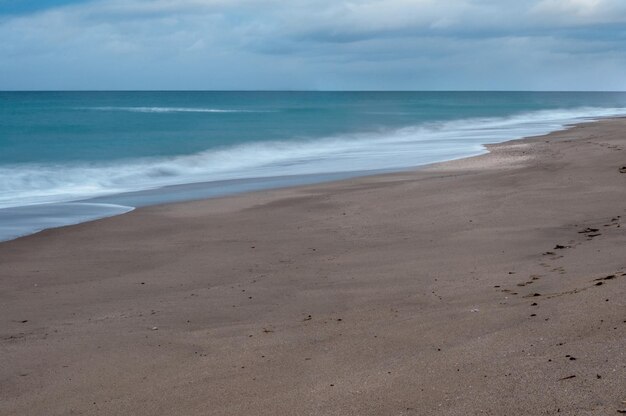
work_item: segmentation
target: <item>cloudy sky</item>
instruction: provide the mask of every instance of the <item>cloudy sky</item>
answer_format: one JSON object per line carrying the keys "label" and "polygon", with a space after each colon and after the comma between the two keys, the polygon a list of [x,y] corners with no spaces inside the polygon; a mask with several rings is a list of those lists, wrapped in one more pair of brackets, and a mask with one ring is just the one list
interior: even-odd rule
{"label": "cloudy sky", "polygon": [[284,89],[329,90],[380,89],[411,90],[626,90],[626,0],[81,0],[0,0],[0,90],[43,89]]}

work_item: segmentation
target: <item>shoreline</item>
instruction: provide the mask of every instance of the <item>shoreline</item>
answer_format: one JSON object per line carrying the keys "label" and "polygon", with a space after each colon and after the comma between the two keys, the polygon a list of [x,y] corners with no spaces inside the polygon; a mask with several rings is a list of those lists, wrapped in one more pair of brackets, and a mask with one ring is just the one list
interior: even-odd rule
{"label": "shoreline", "polygon": [[[166,205],[241,195],[251,193],[318,185],[373,176],[416,171],[431,166],[480,156],[488,153],[490,145],[536,137],[570,129],[579,124],[593,123],[608,118],[620,118],[613,116],[606,116],[562,125],[558,129],[542,134],[490,143],[481,144],[482,151],[470,152],[466,155],[429,163],[401,168],[378,169],[362,171],[353,171],[235,179],[161,186],[162,187],[98,196],[82,199],[37,204],[4,208],[0,209],[0,221],[12,227],[0,227],[0,244],[29,236],[50,229],[68,227],[126,214],[135,210],[151,206]],[[95,211],[97,205],[102,206],[100,214]]]}
{"label": "shoreline", "polygon": [[[367,170],[341,171],[337,172],[290,174],[278,176],[265,176],[167,185],[106,195],[88,197],[64,201],[50,202],[10,207],[0,208],[0,243],[33,234],[48,229],[75,225],[126,213],[141,207],[201,200],[274,189],[284,189],[319,184],[396,172],[408,172],[432,165],[476,156],[488,152],[487,147],[491,144],[523,139],[523,137],[494,140],[487,131],[483,131],[485,143],[480,144],[480,149],[470,150],[471,145],[455,157],[454,152],[448,152],[447,156],[439,155],[440,161],[419,162],[419,157],[413,162],[418,164],[397,167],[377,168],[370,166]],[[568,129],[576,124],[593,122],[617,116],[588,115],[584,117],[579,116],[568,121],[560,120],[551,126],[535,127],[535,134],[526,137],[535,137]],[[512,135],[517,131],[513,129],[508,133]],[[102,206],[99,213],[96,209],[98,205]],[[459,122],[467,121],[460,118]]]}
{"label": "shoreline", "polygon": [[618,171],[626,162],[626,118],[613,118],[577,125],[551,134],[487,145],[487,154],[424,166],[414,170],[195,201],[145,207],[120,216],[45,231],[0,244],[1,347],[7,359],[2,368],[0,413],[167,414],[421,414],[612,414],[623,408],[623,383],[626,378],[626,261],[626,185],[626,175]]}

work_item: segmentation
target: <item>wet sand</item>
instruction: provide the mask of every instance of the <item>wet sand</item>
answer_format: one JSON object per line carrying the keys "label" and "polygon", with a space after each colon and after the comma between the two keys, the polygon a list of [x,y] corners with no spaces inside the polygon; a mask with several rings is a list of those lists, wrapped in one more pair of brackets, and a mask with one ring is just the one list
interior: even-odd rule
{"label": "wet sand", "polygon": [[626,171],[626,135],[626,119],[611,119],[544,136],[490,146],[491,154],[432,166],[416,171],[203,201],[144,208],[122,216],[54,230],[0,244],[0,415],[517,415],[610,415],[626,408]]}

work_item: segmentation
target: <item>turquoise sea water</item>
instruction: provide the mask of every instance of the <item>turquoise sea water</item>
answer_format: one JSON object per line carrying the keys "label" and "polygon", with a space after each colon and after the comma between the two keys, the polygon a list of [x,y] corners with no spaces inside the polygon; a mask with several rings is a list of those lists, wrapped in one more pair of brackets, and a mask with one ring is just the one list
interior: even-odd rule
{"label": "turquoise sea water", "polygon": [[125,212],[138,206],[347,177],[378,171],[397,170],[484,152],[483,144],[550,132],[578,121],[626,114],[626,93],[434,92],[0,92],[0,241],[42,229]]}

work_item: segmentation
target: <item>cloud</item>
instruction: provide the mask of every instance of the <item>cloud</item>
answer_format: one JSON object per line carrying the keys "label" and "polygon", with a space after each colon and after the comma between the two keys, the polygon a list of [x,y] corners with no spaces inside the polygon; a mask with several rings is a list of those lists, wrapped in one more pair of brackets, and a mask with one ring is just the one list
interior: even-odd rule
{"label": "cloud", "polygon": [[[510,89],[545,88],[617,89],[626,87],[618,69],[625,61],[624,43],[626,34],[622,24],[626,19],[626,4],[621,0],[296,0],[288,2],[276,0],[99,0],[59,6],[27,14],[3,16],[0,22],[0,88],[193,88],[206,89],[259,88],[388,88],[403,89],[462,88]],[[596,70],[587,64],[590,58],[596,63]],[[558,71],[577,76],[557,76]]]}
{"label": "cloud", "polygon": [[622,0],[541,0],[531,10],[535,15],[553,19],[558,22],[565,22],[575,24],[605,24],[622,22],[626,22],[626,3]]}

